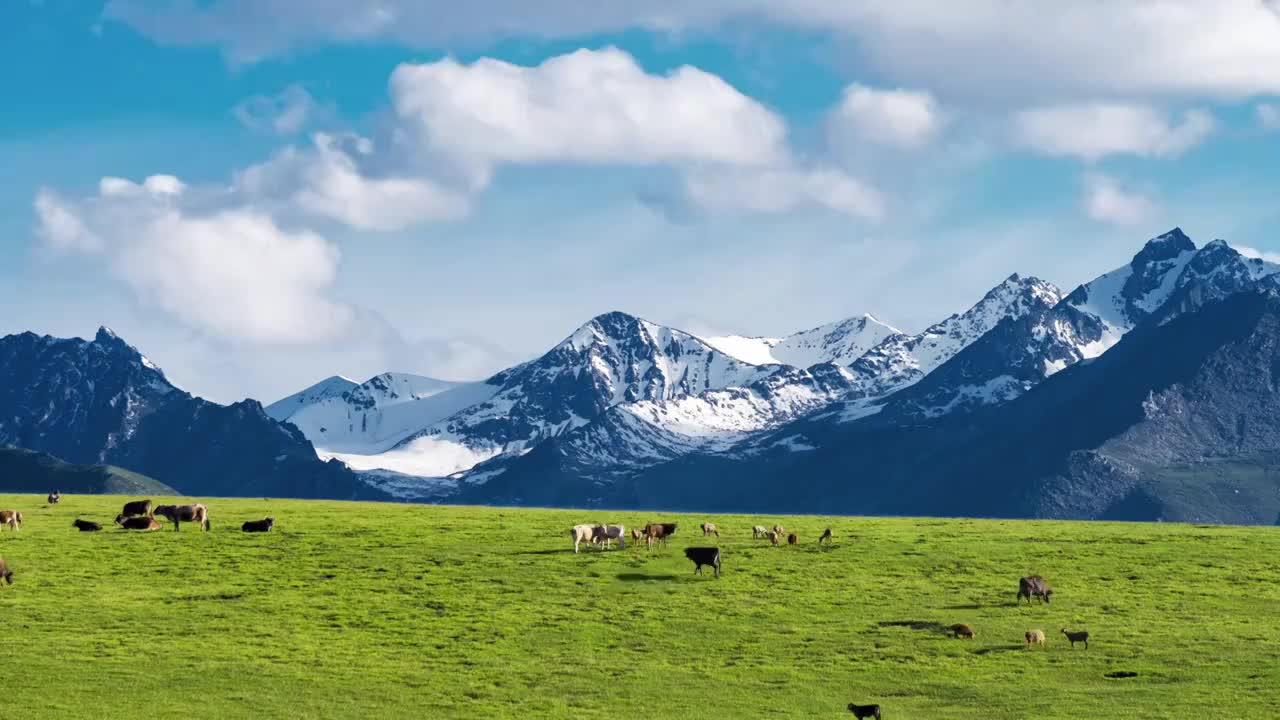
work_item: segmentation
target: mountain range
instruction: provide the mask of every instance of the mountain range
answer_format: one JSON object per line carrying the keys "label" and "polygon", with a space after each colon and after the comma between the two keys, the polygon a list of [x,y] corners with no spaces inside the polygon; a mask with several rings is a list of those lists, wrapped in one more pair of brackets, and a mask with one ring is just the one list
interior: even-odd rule
{"label": "mountain range", "polygon": [[1038,278],[1013,274],[967,308],[917,333],[907,333],[865,314],[783,337],[698,336],[620,312],[597,315],[539,357],[477,382],[450,382],[404,373],[387,372],[361,382],[335,375],[264,408],[253,400],[221,407],[179,391],[143,356],[105,329],[91,342],[22,335],[0,338],[0,443],[43,451],[74,462],[119,464],[194,494],[252,494],[375,498],[500,504],[808,512],[1194,520],[1274,523],[1280,515],[1280,485],[1271,461],[1280,444],[1270,424],[1279,266],[1242,255],[1219,239],[1198,248],[1179,228],[1149,240],[1128,263],[1066,293]]}

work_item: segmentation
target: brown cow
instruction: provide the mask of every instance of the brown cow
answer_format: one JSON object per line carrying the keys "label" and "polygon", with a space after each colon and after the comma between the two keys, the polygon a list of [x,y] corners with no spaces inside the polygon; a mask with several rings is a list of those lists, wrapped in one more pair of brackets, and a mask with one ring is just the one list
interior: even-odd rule
{"label": "brown cow", "polygon": [[773,546],[779,546],[779,536],[777,532],[772,530],[767,532],[767,536]]}
{"label": "brown cow", "polygon": [[794,545],[798,544],[799,540],[797,533],[792,533],[787,536],[787,541],[789,545]]}
{"label": "brown cow", "polygon": [[14,510],[0,510],[0,528],[7,526],[12,530],[16,531],[20,530],[23,520],[21,512]]}
{"label": "brown cow", "polygon": [[637,548],[645,535],[642,530],[637,528],[633,528],[630,532],[633,539],[633,543]]}
{"label": "brown cow", "polygon": [[121,514],[126,517],[143,516],[148,516],[152,514],[152,501],[149,499],[128,502],[124,504]]}
{"label": "brown cow", "polygon": [[155,508],[154,513],[172,522],[175,527],[175,532],[179,531],[181,522],[194,522],[201,526],[204,531],[209,531],[209,524],[207,507],[201,503],[181,506],[162,505]]}
{"label": "brown cow", "polygon": [[1024,596],[1027,600],[1030,605],[1032,597],[1037,597],[1046,603],[1050,602],[1050,598],[1053,593],[1042,576],[1036,575],[1020,578],[1018,593],[1016,597],[1016,601],[1020,601]]}
{"label": "brown cow", "polygon": [[161,525],[150,515],[139,517],[126,517],[123,513],[116,517],[115,522],[126,530],[152,531],[161,529]]}
{"label": "brown cow", "polygon": [[13,572],[9,567],[6,560],[2,557],[0,557],[0,580],[6,582],[11,586],[13,583]]}
{"label": "brown cow", "polygon": [[651,548],[654,542],[658,542],[664,545],[666,545],[670,536],[674,535],[678,525],[674,523],[650,523],[644,527],[646,538],[646,543]]}
{"label": "brown cow", "polygon": [[953,624],[949,629],[956,638],[967,638],[972,639],[976,637],[976,634],[972,627],[966,624]]}

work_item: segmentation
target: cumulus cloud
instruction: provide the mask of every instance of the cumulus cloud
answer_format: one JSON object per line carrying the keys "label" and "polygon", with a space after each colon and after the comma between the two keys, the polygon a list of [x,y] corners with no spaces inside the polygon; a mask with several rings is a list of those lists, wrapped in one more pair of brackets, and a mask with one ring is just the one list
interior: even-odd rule
{"label": "cumulus cloud", "polygon": [[1050,155],[1078,157],[1092,162],[1107,156],[1124,154],[1152,157],[1176,156],[1205,139],[1214,130],[1215,120],[1209,112],[1197,109],[1187,111],[1179,122],[1174,122],[1166,113],[1145,105],[1095,102],[1075,105],[1058,105],[1034,108],[1018,113],[1014,119],[1020,141],[1027,147]]}
{"label": "cumulus cloud", "polygon": [[1280,130],[1280,106],[1268,103],[1259,103],[1255,109],[1256,117],[1259,124],[1264,129],[1269,131]]}
{"label": "cumulus cloud", "polygon": [[300,85],[295,84],[287,87],[276,95],[257,95],[244,100],[233,108],[232,113],[242,124],[252,129],[282,135],[293,135],[304,129],[315,117],[319,111],[319,106],[309,92]]}
{"label": "cumulus cloud", "polygon": [[927,144],[937,136],[943,124],[943,120],[933,96],[929,92],[899,89],[881,90],[858,84],[852,84],[845,88],[840,102],[831,115],[830,129],[833,134],[861,141],[907,148],[915,148]]}
{"label": "cumulus cloud", "polygon": [[378,175],[375,168],[361,166],[361,160],[373,165],[380,161],[373,140],[355,135],[338,136],[317,132],[309,148],[287,147],[265,162],[249,167],[237,174],[234,187],[255,202],[274,202],[287,210],[342,223],[361,230],[389,231],[432,220],[452,220],[466,216],[471,201],[467,192],[450,188],[429,178],[406,175]]}
{"label": "cumulus cloud", "polygon": [[1024,98],[1066,94],[1082,97],[1146,95],[1237,96],[1280,92],[1280,17],[1274,0],[1144,0],[1047,3],[1040,0],[951,0],[835,2],[831,0],[668,0],[584,3],[577,0],[474,0],[463,6],[444,0],[381,0],[375,4],[330,0],[110,0],[104,14],[166,44],[221,46],[233,61],[248,62],[309,45],[387,40],[415,47],[435,47],[507,37],[569,38],[632,28],[675,30],[714,27],[729,20],[828,31],[850,37],[870,64],[898,83],[986,96],[996,93]]}
{"label": "cumulus cloud", "polygon": [[1118,225],[1135,225],[1150,221],[1157,211],[1155,203],[1148,197],[1140,193],[1126,188],[1115,178],[1100,174],[1092,174],[1085,179],[1084,209],[1087,216],[1095,221]]}
{"label": "cumulus cloud", "polygon": [[393,72],[390,83],[393,107],[406,128],[434,153],[454,157],[481,168],[499,164],[563,163],[645,165],[708,162],[738,165],[774,165],[786,156],[786,127],[782,119],[717,76],[686,65],[666,75],[647,74],[628,53],[612,48],[595,51],[585,49],[548,59],[538,66],[526,67],[486,58],[465,66],[450,58],[427,64],[403,64]]}
{"label": "cumulus cloud", "polygon": [[269,215],[246,207],[216,207],[171,176],[155,175],[140,184],[118,178],[104,178],[96,195],[74,202],[45,189],[36,198],[38,233],[54,251],[83,253],[101,258],[111,273],[133,290],[142,303],[152,304],[190,328],[224,339],[257,343],[306,343],[330,339],[343,330],[352,317],[350,308],[327,297],[339,264],[338,248],[313,231],[282,229]]}

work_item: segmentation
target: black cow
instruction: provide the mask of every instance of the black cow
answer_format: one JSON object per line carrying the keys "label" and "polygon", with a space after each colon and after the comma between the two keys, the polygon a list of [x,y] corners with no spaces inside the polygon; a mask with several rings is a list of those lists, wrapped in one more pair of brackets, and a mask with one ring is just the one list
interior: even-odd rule
{"label": "black cow", "polygon": [[47,504],[57,504],[60,500],[60,496],[59,491],[55,490],[47,496]]}
{"label": "black cow", "polygon": [[702,574],[702,567],[705,565],[714,567],[716,579],[720,577],[721,566],[720,549],[716,547],[691,547],[685,549],[685,553],[688,558],[695,563],[695,574]]}
{"label": "black cow", "polygon": [[152,514],[152,502],[150,499],[133,501],[124,504],[121,514],[126,517],[143,516],[147,516]]}
{"label": "black cow", "polygon": [[242,524],[242,532],[268,532],[272,529],[274,521],[273,517],[268,517],[262,520],[247,521]]}
{"label": "black cow", "polygon": [[1017,602],[1025,597],[1030,605],[1032,596],[1042,599],[1043,602],[1048,603],[1053,592],[1049,587],[1043,577],[1036,575],[1021,578],[1019,584],[1019,589],[1017,597]]}
{"label": "black cow", "polygon": [[78,518],[73,522],[73,526],[82,532],[93,532],[102,530],[102,526],[98,523],[90,521],[85,521]]}
{"label": "black cow", "polygon": [[851,703],[846,708],[857,718],[861,719],[870,718],[874,718],[877,720],[881,720],[881,713],[879,704],[859,705]]}

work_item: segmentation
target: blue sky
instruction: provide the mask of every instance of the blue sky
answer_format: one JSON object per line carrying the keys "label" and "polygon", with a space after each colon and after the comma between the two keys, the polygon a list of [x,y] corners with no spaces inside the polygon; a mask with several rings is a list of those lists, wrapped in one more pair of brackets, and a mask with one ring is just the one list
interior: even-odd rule
{"label": "blue sky", "polygon": [[388,368],[452,378],[478,377],[543,351],[595,314],[616,308],[699,333],[783,334],[867,311],[910,331],[963,309],[1010,272],[1037,275],[1069,288],[1127,260],[1145,239],[1179,224],[1200,243],[1220,236],[1253,252],[1278,253],[1275,150],[1280,131],[1280,21],[1275,3],[1257,0],[1084,2],[1053,10],[1034,2],[913,3],[826,0],[609,2],[477,0],[462,7],[439,1],[169,0],[14,0],[0,10],[5,112],[0,113],[0,330],[86,336],[105,323],[146,352],[181,386],[217,400],[272,399],[334,372],[362,378]]}

